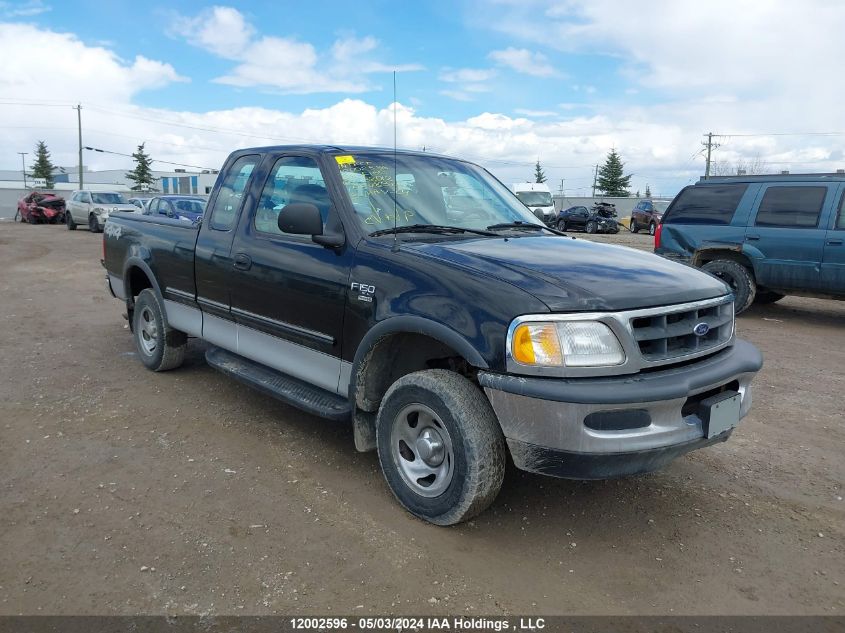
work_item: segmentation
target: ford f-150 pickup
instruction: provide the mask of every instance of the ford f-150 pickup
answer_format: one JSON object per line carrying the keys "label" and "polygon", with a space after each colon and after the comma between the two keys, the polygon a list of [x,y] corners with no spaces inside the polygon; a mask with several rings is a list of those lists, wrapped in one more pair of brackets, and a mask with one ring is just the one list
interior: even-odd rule
{"label": "ford f-150 pickup", "polygon": [[156,216],[112,213],[104,227],[104,264],[111,293],[124,302],[140,360],[153,371],[173,370],[182,363],[188,337],[204,339],[209,365],[260,390],[321,417],[350,421],[357,450],[376,450],[389,487],[406,510],[434,524],[451,525],[476,515],[491,503],[501,487],[508,455],[520,469],[568,478],[599,479],[653,471],[691,450],[726,440],[751,407],[751,380],[763,363],[757,348],[735,337],[733,296],[726,284],[713,276],[648,253],[576,239],[540,223],[510,191],[483,168],[461,160],[426,153],[326,146],[289,146],[234,151],[220,173],[200,226]]}

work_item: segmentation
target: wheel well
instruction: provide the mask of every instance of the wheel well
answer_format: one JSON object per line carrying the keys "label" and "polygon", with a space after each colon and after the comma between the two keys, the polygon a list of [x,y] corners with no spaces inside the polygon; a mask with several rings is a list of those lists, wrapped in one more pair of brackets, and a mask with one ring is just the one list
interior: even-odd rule
{"label": "wheel well", "polygon": [[355,378],[355,405],[368,413],[377,411],[383,397],[391,385],[402,376],[425,369],[439,368],[452,370],[467,377],[475,383],[477,378],[477,370],[452,348],[436,339],[422,334],[412,333],[394,333],[379,339],[362,359]]}
{"label": "wheel well", "polygon": [[126,285],[128,302],[134,303],[133,299],[143,290],[147,288],[153,288],[153,285],[146,273],[140,267],[134,266],[127,273],[127,281]]}
{"label": "wheel well", "polygon": [[729,260],[737,262],[747,268],[753,277],[754,271],[753,266],[749,258],[740,252],[724,249],[709,249],[707,250],[697,251],[693,258],[692,264],[697,267],[701,267],[710,262],[718,260]]}

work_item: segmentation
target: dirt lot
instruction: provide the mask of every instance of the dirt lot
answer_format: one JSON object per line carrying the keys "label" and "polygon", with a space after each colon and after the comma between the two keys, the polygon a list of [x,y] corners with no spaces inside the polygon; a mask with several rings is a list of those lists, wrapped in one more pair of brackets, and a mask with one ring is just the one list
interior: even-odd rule
{"label": "dirt lot", "polygon": [[[494,507],[467,525],[445,529],[430,526],[402,512],[381,479],[376,455],[355,453],[350,428],[311,417],[220,376],[204,364],[202,343],[192,341],[186,366],[170,373],[152,374],[137,361],[120,303],[107,295],[100,264],[101,238],[82,230],[1,223],[0,242],[0,613],[111,614],[415,613],[526,614],[841,614],[845,606],[845,533],[843,397],[845,386],[845,303],[797,298],[751,311],[738,319],[738,332],[761,347],[767,363],[755,382],[755,405],[729,442],[683,457],[661,473],[629,479],[588,483],[548,479],[512,470]],[[649,248],[649,236],[622,234],[598,239]]]}

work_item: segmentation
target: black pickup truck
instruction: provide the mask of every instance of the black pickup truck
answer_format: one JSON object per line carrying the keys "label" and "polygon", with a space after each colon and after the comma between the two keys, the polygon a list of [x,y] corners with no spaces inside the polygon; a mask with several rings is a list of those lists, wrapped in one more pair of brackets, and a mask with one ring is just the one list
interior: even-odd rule
{"label": "black pickup truck", "polygon": [[357,450],[377,450],[384,476],[399,502],[413,514],[440,525],[454,524],[479,513],[493,501],[502,484],[508,455],[520,469],[562,477],[594,479],[649,472],[692,450],[727,439],[751,405],[750,382],[763,363],[756,347],[735,338],[733,297],[726,285],[712,276],[647,253],[576,239],[543,225],[492,174],[469,162],[430,154],[365,148],[297,146],[238,150],[226,160],[199,226],[141,214],[112,214],[104,228],[104,264],[111,293],[125,303],[139,358],[156,372],[180,366],[189,336],[206,340],[209,365],[264,392],[322,417],[351,421]]}

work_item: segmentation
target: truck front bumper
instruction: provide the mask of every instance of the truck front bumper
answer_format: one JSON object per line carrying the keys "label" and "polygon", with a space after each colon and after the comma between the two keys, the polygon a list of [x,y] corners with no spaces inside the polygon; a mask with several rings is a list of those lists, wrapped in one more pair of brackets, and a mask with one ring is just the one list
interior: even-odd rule
{"label": "truck front bumper", "polygon": [[527,471],[574,479],[601,479],[648,472],[661,468],[682,454],[727,439],[733,429],[708,437],[702,406],[720,391],[740,393],[740,419],[746,415],[751,405],[751,380],[762,365],[762,356],[752,344],[737,339],[732,346],[710,357],[679,367],[627,376],[569,379],[538,378],[481,372],[479,378],[499,420],[516,466]]}

